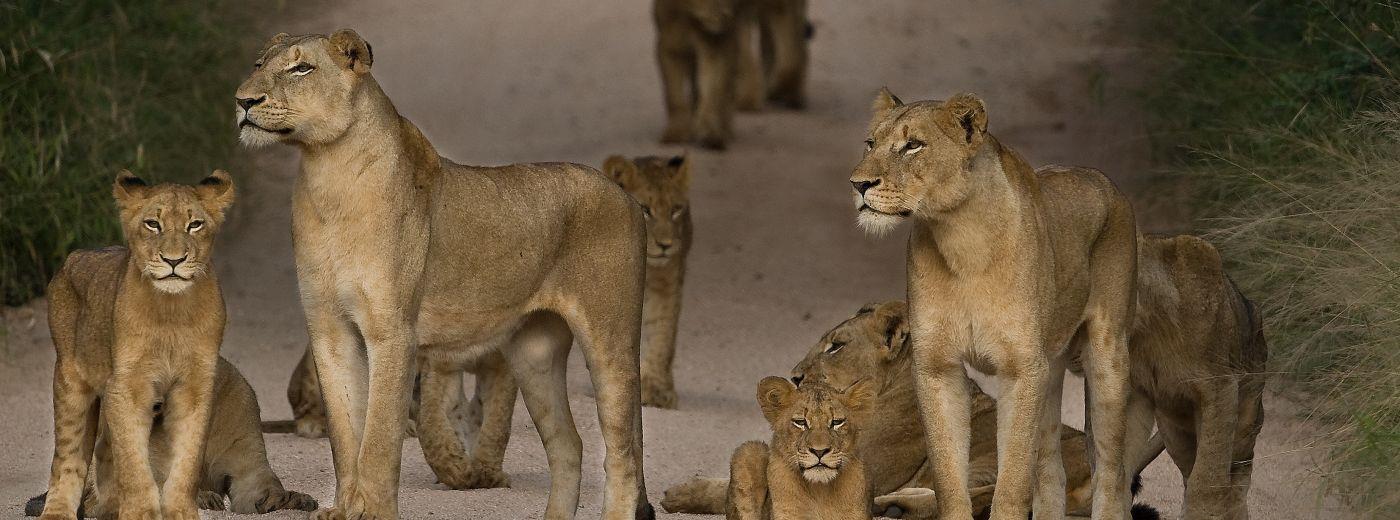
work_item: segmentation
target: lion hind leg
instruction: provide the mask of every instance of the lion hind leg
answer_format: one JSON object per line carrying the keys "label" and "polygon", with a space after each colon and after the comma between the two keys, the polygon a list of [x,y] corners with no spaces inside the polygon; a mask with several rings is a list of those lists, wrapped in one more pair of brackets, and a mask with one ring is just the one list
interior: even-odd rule
{"label": "lion hind leg", "polygon": [[550,472],[550,490],[544,518],[549,519],[572,519],[578,504],[581,475],[582,443],[571,415],[566,384],[567,357],[573,336],[566,323],[555,314],[539,313],[528,318],[504,353],[507,361],[521,390],[527,408],[544,445]]}
{"label": "lion hind leg", "polygon": [[1213,518],[1230,510],[1231,486],[1231,469],[1233,461],[1239,393],[1237,380],[1231,378],[1224,382],[1207,384],[1201,389],[1199,406],[1197,414],[1195,463],[1186,481],[1186,498],[1183,509],[1185,519]]}

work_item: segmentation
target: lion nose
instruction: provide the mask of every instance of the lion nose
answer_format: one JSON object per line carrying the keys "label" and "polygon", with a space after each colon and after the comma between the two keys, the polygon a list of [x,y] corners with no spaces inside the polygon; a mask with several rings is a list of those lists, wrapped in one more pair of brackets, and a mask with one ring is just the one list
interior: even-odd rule
{"label": "lion nose", "polygon": [[824,456],[832,451],[828,448],[811,448],[808,450],[820,460]]}
{"label": "lion nose", "polygon": [[175,259],[164,257],[162,254],[161,259],[173,269],[181,263],[186,260],[187,256],[183,256],[179,258],[173,258]]}
{"label": "lion nose", "polygon": [[266,96],[261,96],[254,98],[237,98],[237,104],[246,111],[266,100]]}
{"label": "lion nose", "polygon": [[851,183],[858,193],[862,195],[870,188],[876,186],[880,183],[879,179],[871,181],[859,181],[853,180]]}
{"label": "lion nose", "polygon": [[660,247],[662,251],[668,250],[673,244],[673,240],[659,240],[655,243]]}

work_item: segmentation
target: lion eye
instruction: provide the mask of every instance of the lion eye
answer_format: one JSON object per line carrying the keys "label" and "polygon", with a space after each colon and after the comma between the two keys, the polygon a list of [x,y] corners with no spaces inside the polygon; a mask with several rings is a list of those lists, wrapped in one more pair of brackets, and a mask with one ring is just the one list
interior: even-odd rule
{"label": "lion eye", "polygon": [[194,220],[189,223],[187,227],[187,231],[191,232],[196,231],[203,228],[204,224],[204,220]]}
{"label": "lion eye", "polygon": [[830,425],[832,429],[838,429],[843,426],[844,426],[846,422],[845,419],[832,419]]}
{"label": "lion eye", "polygon": [[293,76],[303,76],[315,70],[315,67],[309,64],[305,63],[299,63],[289,69]]}
{"label": "lion eye", "polygon": [[873,139],[868,139],[864,141],[866,151],[874,150],[873,149],[875,143]]}
{"label": "lion eye", "polygon": [[264,63],[262,60],[257,60],[253,65],[254,70],[259,70],[257,69],[263,68],[262,67]]}
{"label": "lion eye", "polygon": [[646,219],[652,218],[652,213],[650,207],[646,205],[641,205],[641,208]]}
{"label": "lion eye", "polygon": [[152,219],[147,219],[142,222],[146,228],[158,233],[161,231],[161,226],[158,220]]}
{"label": "lion eye", "polygon": [[845,342],[833,341],[828,347],[825,351],[826,354],[834,354],[841,350],[846,344]]}
{"label": "lion eye", "polygon": [[678,219],[685,211],[687,207],[681,206],[674,209],[671,216],[672,220]]}
{"label": "lion eye", "polygon": [[798,418],[800,419],[793,419],[793,425],[799,429],[806,430],[808,426],[807,420]]}
{"label": "lion eye", "polygon": [[925,144],[921,141],[914,139],[912,139],[907,142],[903,148],[903,154],[908,155],[915,153],[919,151],[923,148]]}

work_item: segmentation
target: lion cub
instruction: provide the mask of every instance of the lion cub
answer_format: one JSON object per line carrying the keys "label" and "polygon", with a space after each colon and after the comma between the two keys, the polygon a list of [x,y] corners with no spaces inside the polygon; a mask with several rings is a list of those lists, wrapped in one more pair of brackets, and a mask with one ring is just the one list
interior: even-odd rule
{"label": "lion cub", "polygon": [[603,171],[611,177],[641,205],[646,219],[647,233],[647,261],[643,313],[643,342],[641,358],[642,404],[662,408],[676,408],[677,400],[672,369],[687,255],[691,248],[692,226],[689,202],[690,161],[684,155],[669,158],[641,157],[630,159],[614,155],[605,160]]}
{"label": "lion cub", "polygon": [[[229,174],[218,170],[195,186],[164,184],[152,186],[125,170],[117,176],[113,190],[127,247],[72,252],[48,287],[50,327],[57,355],[54,376],[55,450],[43,518],[73,518],[81,500],[99,429],[111,453],[113,478],[97,484],[115,484],[113,490],[98,489],[101,511],[126,519],[159,518],[181,520],[198,518],[196,496],[202,480],[200,459],[205,446],[226,314],[217,278],[209,262],[213,240],[235,195]],[[152,433],[157,415],[163,430],[172,433],[164,450],[153,456]]]}
{"label": "lion cub", "polygon": [[856,452],[858,426],[849,416],[866,408],[874,392],[874,383],[864,379],[842,391],[820,382],[810,382],[797,386],[783,378],[771,376],[760,381],[757,392],[758,402],[773,431],[770,445],[755,440],[741,445],[733,455],[728,493],[730,499],[726,514],[728,519],[816,520],[871,519],[866,471]]}
{"label": "lion cub", "polygon": [[[802,108],[805,103],[803,88],[807,65],[807,43],[810,27],[806,19],[806,0],[653,0],[653,16],[657,31],[657,54],[668,121],[661,142],[678,143],[694,140],[706,148],[723,149],[730,137],[733,112],[737,108],[752,110],[759,108],[762,97],[791,108]],[[755,57],[752,40],[755,34],[760,35],[761,59]]]}

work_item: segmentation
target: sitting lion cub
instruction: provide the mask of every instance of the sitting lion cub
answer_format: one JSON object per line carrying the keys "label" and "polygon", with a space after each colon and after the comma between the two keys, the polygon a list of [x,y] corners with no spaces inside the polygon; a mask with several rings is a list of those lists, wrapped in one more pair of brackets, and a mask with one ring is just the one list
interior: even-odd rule
{"label": "sitting lion cub", "polygon": [[757,395],[760,406],[773,431],[770,445],[755,440],[741,445],[732,458],[727,517],[731,520],[762,519],[808,519],[823,520],[871,518],[866,471],[856,452],[858,425],[849,416],[866,408],[874,392],[872,382],[861,381],[842,391],[820,382],[809,382],[797,387],[784,378],[769,376],[759,382]]}
{"label": "sitting lion cub", "polygon": [[[206,443],[212,406],[236,375],[231,366],[223,368],[219,355],[226,315],[220,288],[209,258],[215,236],[234,197],[233,183],[228,173],[218,170],[195,186],[163,184],[151,186],[125,170],[118,175],[113,190],[128,246],[72,252],[48,287],[50,327],[56,351],[54,386],[55,452],[42,518],[74,518],[82,498],[96,442],[101,438],[93,498],[88,512],[128,519],[197,520],[197,491],[203,489],[232,495],[235,508],[251,512],[269,506],[308,508],[315,504],[303,495],[290,495],[246,453],[231,460],[204,451],[228,448],[216,442]],[[249,442],[249,451],[262,452],[254,407],[252,423],[223,428],[230,416],[215,422],[223,438]]]}
{"label": "sitting lion cub", "polygon": [[662,408],[676,408],[677,401],[672,370],[686,261],[691,246],[692,230],[689,196],[690,162],[683,155],[670,158],[638,157],[630,160],[616,154],[605,161],[602,170],[642,205],[647,227],[647,261],[643,313],[643,341],[641,357],[642,404]]}

